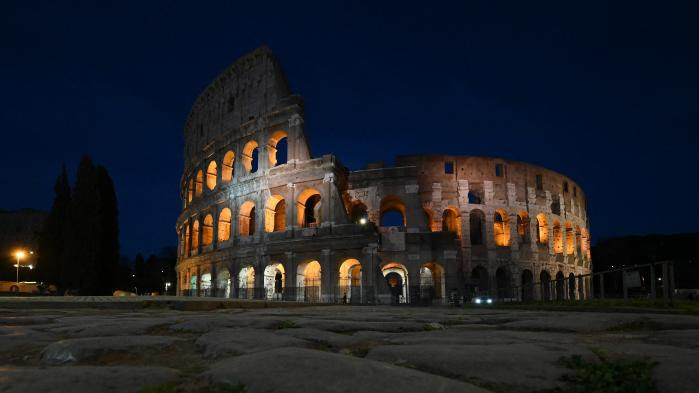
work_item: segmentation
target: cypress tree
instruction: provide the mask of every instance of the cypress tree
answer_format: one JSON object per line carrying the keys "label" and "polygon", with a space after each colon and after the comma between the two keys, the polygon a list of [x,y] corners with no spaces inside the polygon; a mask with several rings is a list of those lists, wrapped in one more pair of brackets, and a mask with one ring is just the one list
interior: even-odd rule
{"label": "cypress tree", "polygon": [[65,165],[63,165],[62,172],[57,178],[54,187],[54,198],[52,206],[42,228],[38,243],[38,256],[37,271],[39,279],[45,283],[50,284],[59,284],[60,280],[61,264],[61,260],[64,249],[64,232],[70,206],[71,192],[67,173]]}
{"label": "cypress tree", "polygon": [[98,243],[96,238],[99,231],[98,219],[99,205],[98,194],[96,190],[96,173],[94,165],[88,156],[84,156],[81,160],[77,172],[75,185],[73,190],[64,239],[65,239],[65,248],[62,259],[61,280],[63,287],[67,289],[77,290],[82,294],[94,294],[93,290],[96,285],[97,277],[95,273]]}
{"label": "cypress tree", "polygon": [[99,202],[98,226],[97,243],[96,267],[99,286],[94,293],[110,295],[116,287],[116,278],[119,268],[119,238],[118,211],[117,200],[112,180],[107,171],[104,167],[100,165],[96,169],[96,184],[97,198]]}

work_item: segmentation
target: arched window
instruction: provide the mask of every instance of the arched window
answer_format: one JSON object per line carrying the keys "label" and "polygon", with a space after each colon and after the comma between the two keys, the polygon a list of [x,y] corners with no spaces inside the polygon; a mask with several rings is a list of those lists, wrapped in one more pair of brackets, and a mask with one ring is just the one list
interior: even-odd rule
{"label": "arched window", "polygon": [[192,225],[192,232],[191,247],[191,251],[195,252],[198,250],[199,242],[199,221],[197,220],[196,219]]}
{"label": "arched window", "polygon": [[[351,205],[350,212],[350,222],[357,224],[364,224],[368,222],[368,214],[366,205],[361,202],[356,201]],[[361,220],[364,219],[364,221]]]}
{"label": "arched window", "polygon": [[575,250],[575,236],[572,225],[569,221],[565,223],[566,237],[566,254],[569,255],[573,255]]}
{"label": "arched window", "polygon": [[302,227],[316,227],[320,226],[321,220],[320,207],[321,209],[321,196],[319,192],[312,188],[308,188],[299,195],[297,201],[297,215],[298,225]]}
{"label": "arched window", "polygon": [[191,235],[189,224],[185,224],[185,243],[184,250],[185,256],[190,250],[191,238],[190,233]]}
{"label": "arched window", "polygon": [[212,244],[213,240],[213,217],[211,214],[207,214],[203,222],[202,235],[202,246],[208,246]]}
{"label": "arched window", "polygon": [[239,232],[240,236],[250,236],[254,235],[255,231],[255,207],[254,203],[250,201],[247,201],[242,204],[240,208],[239,221]]}
{"label": "arched window", "polygon": [[494,238],[496,246],[509,246],[510,235],[509,224],[509,217],[507,212],[502,209],[498,209],[494,215]]}
{"label": "arched window", "polygon": [[233,177],[234,168],[235,154],[233,151],[228,151],[224,156],[222,163],[222,182],[226,183],[231,181]]}
{"label": "arched window", "polygon": [[479,195],[475,192],[473,191],[469,191],[468,194],[468,203],[471,204],[481,204],[481,199]]}
{"label": "arched window", "polygon": [[299,289],[298,296],[298,300],[310,302],[319,302],[322,300],[321,295],[321,267],[319,261],[311,261],[309,262],[301,263],[297,268],[297,288]]}
{"label": "arched window", "polygon": [[243,165],[247,173],[253,173],[257,171],[258,167],[258,156],[259,152],[258,149],[258,145],[256,141],[253,140],[246,143],[243,149],[242,155]]}
{"label": "arched window", "polygon": [[442,217],[442,231],[451,232],[456,233],[458,238],[462,237],[461,236],[461,218],[459,213],[457,209],[453,208],[448,208],[444,210]]}
{"label": "arched window", "polygon": [[270,166],[271,167],[279,165],[286,164],[288,156],[287,139],[287,132],[280,130],[273,133],[269,140],[267,148],[268,155]]}
{"label": "arched window", "polygon": [[286,227],[286,223],[285,201],[283,197],[279,195],[272,195],[268,200],[265,207],[265,232],[273,232],[284,231]]}
{"label": "arched window", "polygon": [[217,165],[215,161],[211,161],[208,166],[207,170],[206,181],[207,187],[209,190],[213,190],[216,186],[217,180]]}
{"label": "arched window", "polygon": [[195,196],[199,197],[202,193],[203,189],[203,172],[201,169],[197,172],[196,176],[195,189]]}
{"label": "arched window", "polygon": [[339,278],[338,282],[339,290],[339,294],[345,303],[361,303],[362,267],[359,261],[355,259],[346,259],[341,265],[339,269]]}
{"label": "arched window", "polygon": [[405,204],[402,199],[396,196],[386,196],[381,200],[380,207],[380,226],[384,227],[401,226],[407,226],[406,213],[406,209]]}
{"label": "arched window", "polygon": [[554,221],[553,229],[554,245],[554,253],[558,254],[562,254],[563,252],[563,245],[562,232],[560,224],[558,220]]}
{"label": "arched window", "polygon": [[223,208],[219,216],[218,233],[218,240],[222,242],[230,239],[231,229],[231,222],[232,214],[230,208]]}
{"label": "arched window", "polygon": [[193,197],[194,187],[193,179],[190,179],[188,186],[188,190],[187,199],[188,202],[192,202]]}
{"label": "arched window", "polygon": [[484,244],[484,240],[483,225],[485,216],[481,210],[476,209],[471,211],[469,215],[470,233],[470,240],[472,245],[480,245]]}
{"label": "arched window", "polygon": [[499,267],[496,271],[496,279],[497,297],[500,299],[509,299],[513,297],[510,271],[505,267]]}
{"label": "arched window", "polygon": [[529,243],[530,232],[529,229],[529,215],[525,212],[520,212],[517,216],[517,231],[520,243]]}
{"label": "arched window", "polygon": [[547,220],[545,215],[541,213],[536,216],[538,229],[537,232],[537,243],[542,244],[548,244],[548,231]]}
{"label": "arched window", "polygon": [[582,253],[582,238],[581,231],[580,227],[577,224],[575,227],[575,241],[576,251],[579,257]]}
{"label": "arched window", "polygon": [[490,281],[488,271],[484,266],[478,265],[472,270],[471,275],[471,283],[473,291],[473,296],[484,296],[489,295],[490,289]]}

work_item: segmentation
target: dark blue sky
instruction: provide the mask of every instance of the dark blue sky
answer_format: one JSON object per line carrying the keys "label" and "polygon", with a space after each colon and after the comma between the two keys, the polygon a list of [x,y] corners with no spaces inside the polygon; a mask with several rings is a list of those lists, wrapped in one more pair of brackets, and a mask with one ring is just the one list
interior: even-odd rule
{"label": "dark blue sky", "polygon": [[0,208],[50,208],[53,182],[63,162],[68,164],[72,177],[81,154],[88,153],[112,173],[119,201],[123,253],[152,252],[176,243],[174,223],[180,208],[178,185],[182,169],[182,128],[190,107],[199,92],[232,61],[265,42],[281,60],[293,90],[305,97],[307,131],[314,155],[334,153],[353,170],[377,159],[390,163],[396,154],[431,153],[499,156],[533,162],[567,174],[580,183],[589,196],[592,239],[629,234],[699,231],[699,214],[696,208],[698,155],[699,61],[699,14],[694,2],[579,2],[576,7],[569,2],[425,2],[376,5],[372,2],[244,2],[72,2],[10,1],[0,5],[0,117],[2,133]]}

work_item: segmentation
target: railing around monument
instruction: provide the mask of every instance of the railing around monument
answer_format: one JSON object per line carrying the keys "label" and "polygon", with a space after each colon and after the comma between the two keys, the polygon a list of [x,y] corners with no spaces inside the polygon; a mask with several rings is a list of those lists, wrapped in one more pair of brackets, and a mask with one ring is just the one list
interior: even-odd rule
{"label": "railing around monument", "polygon": [[474,291],[473,296],[484,296],[493,297],[500,302],[559,301],[601,299],[663,299],[667,301],[671,300],[674,290],[674,270],[672,261],[662,261],[643,265],[626,266],[606,271],[581,275],[565,276],[543,281],[528,283],[516,286],[502,287],[491,290]]}

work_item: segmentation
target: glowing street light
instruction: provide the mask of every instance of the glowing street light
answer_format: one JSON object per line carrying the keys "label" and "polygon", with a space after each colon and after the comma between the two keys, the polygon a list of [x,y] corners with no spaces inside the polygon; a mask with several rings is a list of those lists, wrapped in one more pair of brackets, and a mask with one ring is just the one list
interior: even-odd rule
{"label": "glowing street light", "polygon": [[360,217],[359,223],[363,225],[367,223],[367,219],[363,217],[361,219]]}
{"label": "glowing street light", "polygon": [[[21,260],[28,254],[23,250],[17,250],[14,255],[16,257],[17,261],[16,266],[15,264],[16,270],[16,283],[19,284],[19,268],[22,267],[28,267],[33,270],[33,265],[31,265],[21,266]],[[33,251],[29,251],[29,255],[33,255],[34,253]]]}

